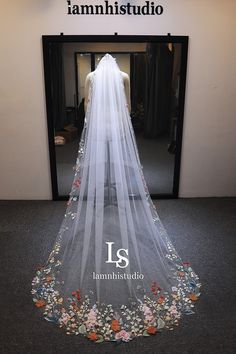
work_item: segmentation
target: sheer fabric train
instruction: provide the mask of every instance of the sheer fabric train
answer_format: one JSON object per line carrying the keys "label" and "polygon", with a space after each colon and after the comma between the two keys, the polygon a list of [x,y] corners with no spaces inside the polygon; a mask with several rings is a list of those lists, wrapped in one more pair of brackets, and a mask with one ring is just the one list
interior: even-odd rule
{"label": "sheer fabric train", "polygon": [[200,294],[200,280],[188,262],[182,261],[173,246],[160,220],[146,185],[140,162],[134,133],[127,105],[122,75],[114,58],[107,53],[100,62],[92,77],[89,93],[89,100],[77,158],[75,175],[65,215],[52,251],[45,265],[38,269],[32,283],[33,300],[47,321],[54,322],[65,329],[68,334],[82,334],[92,341],[98,342],[107,341],[128,341],[137,336],[149,336],[166,329],[174,329],[182,314],[192,314],[194,305]]}

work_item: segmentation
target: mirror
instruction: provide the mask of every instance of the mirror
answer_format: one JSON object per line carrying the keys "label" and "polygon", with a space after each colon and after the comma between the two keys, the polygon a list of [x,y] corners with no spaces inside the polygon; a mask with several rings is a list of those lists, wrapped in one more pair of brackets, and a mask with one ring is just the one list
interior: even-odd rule
{"label": "mirror", "polygon": [[187,56],[188,37],[159,36],[43,36],[45,80],[50,154],[53,195],[54,200],[68,198],[74,176],[73,167],[76,161],[80,137],[84,123],[84,92],[85,78],[89,72],[95,70],[102,56],[108,53],[115,57],[120,69],[128,74],[130,78],[131,100],[131,119],[136,138],[140,158],[144,174],[152,198],[171,197],[178,197],[178,191],[183,117]]}

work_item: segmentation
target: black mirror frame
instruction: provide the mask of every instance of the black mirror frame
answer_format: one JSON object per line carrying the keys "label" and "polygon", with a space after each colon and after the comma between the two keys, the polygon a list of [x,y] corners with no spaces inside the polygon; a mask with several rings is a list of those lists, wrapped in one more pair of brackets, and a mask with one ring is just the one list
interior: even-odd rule
{"label": "black mirror frame", "polygon": [[67,200],[68,196],[59,196],[58,191],[58,186],[56,162],[56,155],[54,141],[54,133],[52,115],[51,75],[50,68],[49,55],[50,43],[55,42],[95,42],[106,43],[110,42],[119,43],[136,43],[148,42],[169,43],[181,43],[181,63],[180,76],[179,99],[179,112],[176,136],[176,146],[174,170],[173,186],[172,193],[155,194],[151,194],[152,199],[174,199],[179,197],[179,184],[181,159],[182,141],[184,110],[186,81],[188,47],[189,36],[173,36],[169,34],[165,36],[151,35],[69,35],[42,35],[43,51],[44,75],[45,82],[46,104],[48,134],[49,150],[51,176],[52,194],[53,200]]}

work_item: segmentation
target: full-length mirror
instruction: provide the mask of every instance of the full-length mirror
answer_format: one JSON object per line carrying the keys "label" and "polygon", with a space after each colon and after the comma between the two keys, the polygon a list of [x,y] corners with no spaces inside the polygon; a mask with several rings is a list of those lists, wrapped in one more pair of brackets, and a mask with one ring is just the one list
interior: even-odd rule
{"label": "full-length mirror", "polygon": [[115,57],[121,71],[126,72],[130,78],[131,119],[136,139],[145,178],[152,197],[178,197],[178,191],[184,102],[187,56],[187,37],[179,37],[167,36],[161,37],[153,36],[43,36],[44,57],[50,154],[53,192],[53,199],[67,198],[69,194],[74,175],[73,170],[78,152],[80,136],[83,128],[85,116],[84,104],[85,90],[85,81],[87,74],[95,69],[103,55],[108,53]]}

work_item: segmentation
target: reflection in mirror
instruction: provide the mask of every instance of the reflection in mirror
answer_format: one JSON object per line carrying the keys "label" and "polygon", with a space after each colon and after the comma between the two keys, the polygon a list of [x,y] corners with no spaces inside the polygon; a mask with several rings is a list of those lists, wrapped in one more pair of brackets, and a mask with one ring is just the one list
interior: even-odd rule
{"label": "reflection in mirror", "polygon": [[130,75],[131,101],[131,119],[136,138],[144,174],[151,195],[172,194],[174,173],[176,141],[176,134],[179,112],[179,97],[181,54],[181,43],[51,43],[50,60],[51,64],[53,101],[52,108],[54,120],[54,126],[58,192],[59,196],[67,196],[70,191],[74,173],[72,171],[77,157],[79,141],[84,123],[84,90],[85,78],[89,72],[95,70],[99,61],[104,54],[109,53],[115,57],[120,69]]}

